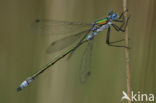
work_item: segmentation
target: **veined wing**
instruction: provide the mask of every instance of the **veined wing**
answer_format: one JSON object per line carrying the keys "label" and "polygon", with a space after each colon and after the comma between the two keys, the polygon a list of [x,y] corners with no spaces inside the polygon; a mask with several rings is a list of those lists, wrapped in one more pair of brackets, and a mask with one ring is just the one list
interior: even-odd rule
{"label": "veined wing", "polygon": [[72,22],[57,20],[50,20],[40,19],[42,20],[38,20],[34,21],[32,25],[31,26],[31,31],[36,33],[43,34],[51,34],[55,35],[60,34],[68,34],[66,33],[70,34],[73,33],[71,34],[78,32],[80,29],[81,31],[86,29],[90,27],[91,25],[91,24],[76,22]]}
{"label": "veined wing", "polygon": [[88,44],[83,54],[82,61],[80,69],[80,79],[81,83],[85,83],[90,75],[91,73],[91,58],[92,54],[93,42],[94,38],[93,40],[89,40],[88,43]]}
{"label": "veined wing", "polygon": [[70,45],[72,45],[74,41],[75,43],[76,40],[80,40],[78,39],[84,36],[82,35],[84,35],[91,29],[86,30],[78,33],[76,33],[76,34],[65,37],[59,40],[57,40],[51,43],[48,48],[47,51],[47,53],[53,53],[64,49]]}

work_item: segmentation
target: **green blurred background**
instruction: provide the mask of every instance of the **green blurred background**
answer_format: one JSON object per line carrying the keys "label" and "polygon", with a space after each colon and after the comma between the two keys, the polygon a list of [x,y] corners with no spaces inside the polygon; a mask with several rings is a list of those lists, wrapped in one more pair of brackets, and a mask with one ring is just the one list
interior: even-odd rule
{"label": "green blurred background", "polygon": [[[41,18],[48,19],[55,19],[69,21],[74,21],[91,22],[105,16],[108,10],[114,10],[118,13],[123,12],[122,0],[1,0],[0,7],[0,73],[0,103],[121,103],[122,91],[126,91],[126,79],[125,56],[124,49],[110,47],[105,44],[106,31],[103,32],[95,38],[92,59],[92,74],[89,79],[85,84],[81,84],[79,78],[80,63],[82,54],[85,47],[85,45],[78,49],[70,60],[63,59],[44,73],[29,86],[17,94],[16,89],[23,80],[38,70],[40,66],[45,64],[52,59],[53,55],[47,55],[45,52],[50,42],[57,37],[41,34],[36,34],[30,31],[31,25],[35,19]],[[151,93],[156,94],[156,82],[155,78],[156,66],[156,43],[155,39],[156,27],[156,0],[128,0],[128,9],[131,16],[129,23],[130,52],[131,80],[131,90],[137,93],[139,91],[142,93]],[[118,40],[124,37],[124,33],[118,32],[111,30],[111,40]]]}

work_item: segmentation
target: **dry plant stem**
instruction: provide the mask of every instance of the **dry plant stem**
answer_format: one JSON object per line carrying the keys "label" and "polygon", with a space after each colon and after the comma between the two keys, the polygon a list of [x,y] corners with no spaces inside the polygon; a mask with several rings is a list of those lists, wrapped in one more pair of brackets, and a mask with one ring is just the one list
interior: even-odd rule
{"label": "dry plant stem", "polygon": [[[129,57],[129,48],[125,48],[125,53],[126,65],[126,69],[127,83],[127,93],[130,98],[131,98],[131,96],[130,93],[131,95],[130,91],[131,93],[130,86],[130,64],[129,60],[130,62]],[[129,47],[128,40],[128,26],[126,27],[125,36],[125,46],[128,47]],[[125,12],[127,8],[127,0],[123,0],[123,8]],[[126,22],[127,20],[127,11],[124,15],[125,19]],[[128,103],[130,103],[132,102],[128,100]]]}

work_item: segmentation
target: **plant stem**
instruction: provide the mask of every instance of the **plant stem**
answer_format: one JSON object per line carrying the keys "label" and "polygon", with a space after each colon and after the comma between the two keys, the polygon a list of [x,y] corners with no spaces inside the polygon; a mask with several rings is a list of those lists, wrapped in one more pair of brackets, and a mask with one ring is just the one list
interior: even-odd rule
{"label": "plant stem", "polygon": [[[129,52],[129,48],[125,48],[125,53],[126,67],[126,74],[127,78],[126,76],[127,80],[127,93],[130,99],[131,97],[130,93],[131,95],[130,91],[131,92],[130,88],[131,90],[130,85],[130,65]],[[125,46],[128,47],[129,47],[128,38],[128,26],[126,27],[125,36]],[[125,12],[127,9],[127,0],[123,0],[123,8]],[[127,12],[124,13],[125,21],[126,23],[127,20]],[[128,100],[128,103],[130,103],[132,102]]]}

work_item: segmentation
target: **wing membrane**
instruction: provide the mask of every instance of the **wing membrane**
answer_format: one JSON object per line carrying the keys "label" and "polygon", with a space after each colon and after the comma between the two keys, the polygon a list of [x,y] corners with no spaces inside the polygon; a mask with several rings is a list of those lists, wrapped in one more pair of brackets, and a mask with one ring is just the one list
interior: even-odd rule
{"label": "wing membrane", "polygon": [[66,33],[70,34],[73,33],[71,34],[78,32],[78,31],[83,29],[84,30],[90,27],[91,25],[91,24],[76,22],[61,21],[57,20],[46,20],[42,19],[44,20],[38,20],[34,21],[32,25],[31,26],[31,31],[36,33],[43,34],[52,34],[56,35],[61,34],[68,34]]}
{"label": "wing membrane", "polygon": [[85,83],[90,75],[91,71],[91,60],[92,52],[93,44],[93,40],[89,40],[91,41],[88,41],[88,44],[84,52],[82,59],[82,61],[80,69],[80,81],[83,83]]}
{"label": "wing membrane", "polygon": [[74,42],[80,38],[85,34],[89,31],[88,30],[84,30],[86,31],[83,31],[79,33],[73,34],[75,35],[68,36],[59,40],[57,40],[51,43],[48,48],[47,51],[47,53],[53,53],[61,50],[64,49],[70,45],[74,44],[72,43]]}

